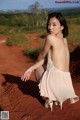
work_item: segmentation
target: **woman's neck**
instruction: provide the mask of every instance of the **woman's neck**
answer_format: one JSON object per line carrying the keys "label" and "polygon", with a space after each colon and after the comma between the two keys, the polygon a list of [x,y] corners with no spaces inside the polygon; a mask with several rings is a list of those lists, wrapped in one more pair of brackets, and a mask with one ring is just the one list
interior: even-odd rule
{"label": "woman's neck", "polygon": [[63,38],[63,34],[61,33],[60,32],[57,36],[61,38]]}

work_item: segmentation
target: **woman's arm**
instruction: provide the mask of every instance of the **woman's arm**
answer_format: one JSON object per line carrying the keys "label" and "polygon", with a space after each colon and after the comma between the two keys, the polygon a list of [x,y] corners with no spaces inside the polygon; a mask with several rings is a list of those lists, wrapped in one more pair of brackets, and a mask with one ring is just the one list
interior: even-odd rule
{"label": "woman's arm", "polygon": [[50,48],[52,43],[50,42],[52,42],[51,35],[48,35],[46,38],[44,46],[42,51],[39,55],[37,61],[39,61],[45,58],[46,57],[48,52]]}
{"label": "woman's arm", "polygon": [[44,64],[44,59],[46,56],[51,46],[51,42],[50,41],[52,40],[48,39],[51,37],[47,37],[46,42],[45,40],[45,44],[43,50],[40,54],[36,63],[37,64],[35,64],[28,69],[26,70],[24,74],[21,78],[22,81],[25,81],[29,79],[32,72],[36,69]]}
{"label": "woman's arm", "polygon": [[44,59],[43,59],[39,61],[28,69],[27,69],[21,78],[22,82],[23,81],[29,80],[30,76],[33,71],[39,67],[44,64]]}
{"label": "woman's arm", "polygon": [[32,66],[33,71],[44,64],[44,59],[41,60],[37,62],[37,63]]}

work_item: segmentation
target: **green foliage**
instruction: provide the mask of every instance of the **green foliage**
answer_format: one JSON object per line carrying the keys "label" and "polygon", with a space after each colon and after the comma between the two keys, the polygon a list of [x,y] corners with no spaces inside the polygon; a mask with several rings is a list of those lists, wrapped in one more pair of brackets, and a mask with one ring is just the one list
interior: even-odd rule
{"label": "green foliage", "polygon": [[[26,39],[27,40],[23,34],[31,33],[36,32],[43,33],[39,36],[42,38],[46,37],[46,27],[47,17],[48,11],[45,11],[45,8],[44,10],[36,15],[35,13],[34,15],[31,13],[26,13],[4,14],[0,14],[0,34],[4,34],[10,36],[10,37],[7,42],[11,45],[12,44],[16,44],[18,43],[23,44],[22,42],[20,43],[21,39],[20,41],[21,38],[23,42],[24,40],[22,39]],[[74,9],[70,10],[67,10],[59,11],[63,14],[67,21],[69,28],[69,34],[68,38],[70,43],[76,44],[80,44],[79,40],[80,38],[80,9]],[[20,35],[24,36],[19,38]]]}
{"label": "green foliage", "polygon": [[8,46],[12,46],[14,44],[12,40],[9,38],[8,38],[6,42],[7,47]]}
{"label": "green foliage", "polygon": [[19,33],[21,34],[17,33],[19,34],[14,34],[7,39],[6,44],[8,46],[16,45],[20,45],[25,44],[30,42],[29,38],[25,36],[26,35]]}
{"label": "green foliage", "polygon": [[79,16],[75,18],[67,18],[68,25],[69,24],[71,24],[80,25],[80,16]]}
{"label": "green foliage", "polygon": [[36,60],[38,56],[42,49],[40,48],[35,49],[31,48],[29,48],[23,51],[24,53],[24,55],[29,56],[31,58]]}
{"label": "green foliage", "polygon": [[7,18],[3,15],[1,15],[0,18],[0,25],[7,25],[8,21],[9,23],[8,19],[9,18]]}
{"label": "green foliage", "polygon": [[[32,13],[19,13],[15,14],[17,13],[13,14],[0,14],[0,25],[14,26],[23,27],[24,26],[25,27],[26,26],[28,28],[32,27],[32,28],[36,27],[34,28],[38,27],[42,27],[41,26],[45,27],[46,26],[47,18],[49,12],[50,11],[45,9],[41,11],[41,8],[38,12],[38,9],[36,12],[38,13],[33,15]],[[74,21],[75,24],[79,24],[80,22],[80,9],[73,9],[71,10],[63,10],[59,11],[68,19],[69,19],[69,23],[71,20],[73,24]],[[36,7],[35,9],[37,9]],[[35,7],[35,4],[34,5]]]}
{"label": "green foliage", "polygon": [[77,9],[72,9],[64,10],[60,10],[60,11],[65,17],[72,18],[76,18],[80,16],[80,8],[75,8]]}
{"label": "green foliage", "polygon": [[76,45],[80,45],[80,26],[79,25],[69,24],[69,31],[68,42],[73,44]]}
{"label": "green foliage", "polygon": [[0,25],[4,25],[11,26],[24,27],[22,26],[26,27],[25,26],[28,28],[32,27],[36,27],[45,26],[46,23],[45,18],[45,14],[44,17],[42,13],[41,13],[38,15],[33,15],[30,13],[31,14],[27,13],[18,13],[16,14],[5,14],[7,15],[3,14],[0,14]]}
{"label": "green foliage", "polygon": [[27,24],[27,20],[28,16],[24,14],[16,14],[9,17],[9,26],[16,26],[20,27],[21,26],[25,26]]}
{"label": "green foliage", "polygon": [[2,25],[0,27],[0,34],[5,34],[7,31],[7,27]]}
{"label": "green foliage", "polygon": [[28,33],[35,33],[44,32],[45,30],[45,28],[43,27],[34,27],[30,26],[28,27],[23,27],[21,31],[27,34]]}

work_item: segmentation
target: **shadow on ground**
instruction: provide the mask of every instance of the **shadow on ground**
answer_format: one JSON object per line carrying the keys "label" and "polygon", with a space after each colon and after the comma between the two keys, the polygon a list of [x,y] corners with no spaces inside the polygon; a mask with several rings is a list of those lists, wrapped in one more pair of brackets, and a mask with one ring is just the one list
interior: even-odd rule
{"label": "shadow on ground", "polygon": [[18,85],[18,87],[23,94],[26,94],[38,99],[42,105],[44,104],[44,100],[40,97],[38,86],[37,82],[30,80],[29,80],[26,82],[21,81],[21,78],[19,77],[7,74],[3,74],[4,77],[6,81],[1,85],[5,86],[7,83],[14,84]]}

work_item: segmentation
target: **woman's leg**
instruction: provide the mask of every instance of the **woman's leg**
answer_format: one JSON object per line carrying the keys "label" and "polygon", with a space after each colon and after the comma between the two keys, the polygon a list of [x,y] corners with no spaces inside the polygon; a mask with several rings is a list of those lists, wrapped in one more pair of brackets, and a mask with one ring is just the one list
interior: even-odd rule
{"label": "woman's leg", "polygon": [[42,76],[45,70],[43,66],[41,66],[34,71],[34,72],[36,79],[37,82],[39,83]]}
{"label": "woman's leg", "polygon": [[[46,69],[47,63],[47,55],[46,58],[44,60],[44,64],[36,69],[34,72],[36,79],[36,80],[39,84],[41,78],[42,78],[43,75]],[[39,60],[39,56],[37,60],[38,62]]]}

